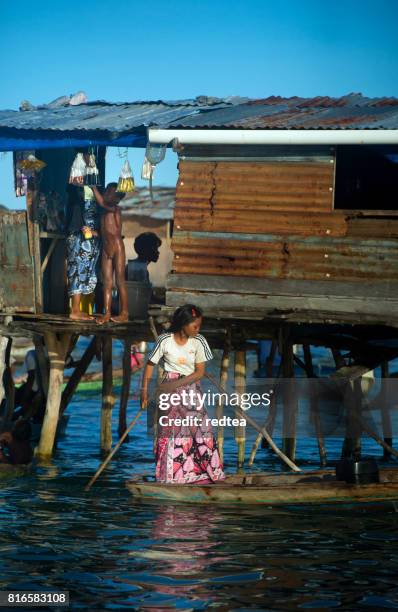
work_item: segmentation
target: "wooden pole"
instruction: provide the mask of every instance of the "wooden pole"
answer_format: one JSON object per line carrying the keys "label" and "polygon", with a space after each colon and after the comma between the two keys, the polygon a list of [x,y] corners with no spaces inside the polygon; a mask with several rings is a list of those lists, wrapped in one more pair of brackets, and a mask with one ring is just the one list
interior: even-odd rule
{"label": "wooden pole", "polygon": [[127,406],[130,389],[131,379],[131,346],[132,342],[131,338],[126,338],[124,341],[123,364],[123,378],[120,401],[119,414],[119,422],[118,431],[119,437],[123,435],[127,428]]}
{"label": "wooden pole", "polygon": [[49,366],[48,359],[46,355],[42,336],[35,334],[33,338],[37,359],[39,369],[40,379],[40,389],[46,399],[48,395],[49,377]]}
{"label": "wooden pole", "polygon": [[[269,412],[265,427],[272,437],[275,424],[277,409],[277,405],[276,396],[274,392],[270,399],[271,403],[270,404]],[[273,338],[271,343],[270,352],[266,360],[266,374],[268,379],[273,379],[273,368],[276,352],[278,345],[276,338]],[[268,444],[266,440],[262,437],[257,441],[257,447],[261,440],[261,448],[268,448]],[[281,369],[280,366],[277,374],[277,378],[279,378]],[[254,461],[254,454],[253,456],[253,463]],[[253,452],[255,453],[257,449]]]}
{"label": "wooden pole", "polygon": [[76,390],[82,378],[96,353],[96,338],[95,336],[86,349],[84,353],[69,380],[62,394],[60,410],[61,415],[64,413]]}
{"label": "wooden pole", "polygon": [[296,431],[297,409],[297,401],[294,384],[294,366],[293,345],[290,339],[290,330],[287,328],[282,330],[282,367],[283,387],[283,429],[282,433],[283,439],[282,448],[284,453],[293,461],[295,460],[296,448]]}
{"label": "wooden pole", "polygon": [[[391,420],[388,402],[389,380],[389,365],[388,361],[383,361],[381,365],[381,412],[382,422],[383,438],[385,443],[392,447],[393,442]],[[387,460],[391,457],[391,453],[384,447],[383,459]]]}
{"label": "wooden pole", "polygon": [[311,386],[309,390],[310,394],[309,398],[310,402],[310,408],[312,420],[314,424],[316,432],[320,459],[320,466],[323,467],[327,465],[327,458],[324,439],[323,437],[320,418],[317,388],[314,387],[316,378],[314,374],[313,364],[310,345],[306,343],[303,346],[305,370],[309,379],[312,379]]}
{"label": "wooden pole", "polygon": [[15,407],[15,385],[13,379],[11,367],[11,360],[12,338],[10,337],[7,344],[5,355],[5,369],[4,382],[5,386],[6,406],[6,411],[5,415],[4,426],[7,427],[9,423],[12,419]]}
{"label": "wooden pole", "polygon": [[344,397],[344,405],[346,409],[346,433],[342,449],[342,458],[353,458],[359,461],[361,454],[361,435],[362,431],[361,420],[362,393],[361,382],[361,376],[356,379],[347,382]]}
{"label": "wooden pole", "polygon": [[[234,375],[235,391],[239,396],[246,392],[246,351],[242,350],[235,351]],[[237,443],[238,450],[237,455],[237,464],[238,472],[242,471],[245,457],[245,426],[235,426],[235,439]]]}
{"label": "wooden pole", "polygon": [[5,396],[5,390],[3,382],[3,376],[6,366],[5,362],[6,352],[8,342],[8,338],[0,335],[0,406]]}
{"label": "wooden pole", "polygon": [[66,353],[68,349],[70,338],[70,334],[62,333],[58,334],[51,332],[45,332],[44,336],[49,355],[50,367],[49,384],[45,415],[42,427],[40,440],[37,449],[37,456],[42,459],[51,457],[53,450],[58,422],[61,399],[61,394]]}
{"label": "wooden pole", "polygon": [[[231,330],[228,328],[224,346],[220,369],[220,383],[222,387],[226,387],[228,379],[228,372],[230,360],[231,340]],[[217,445],[221,463],[223,463],[224,428],[220,425],[217,428]],[[215,415],[218,423],[223,416],[224,400],[222,395],[216,407]]]}
{"label": "wooden pole", "polygon": [[113,393],[113,382],[112,359],[112,337],[109,335],[105,335],[103,339],[102,356],[103,381],[102,390],[101,430],[100,443],[101,450],[108,453],[112,446],[112,411],[115,400]]}

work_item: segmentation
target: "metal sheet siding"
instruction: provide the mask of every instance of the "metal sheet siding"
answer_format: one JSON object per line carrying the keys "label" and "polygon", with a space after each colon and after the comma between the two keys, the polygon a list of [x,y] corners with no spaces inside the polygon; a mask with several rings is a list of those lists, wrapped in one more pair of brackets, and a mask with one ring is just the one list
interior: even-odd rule
{"label": "metal sheet siding", "polygon": [[33,265],[29,250],[26,217],[26,212],[17,212],[13,213],[0,213],[0,312],[34,312],[34,286]]}
{"label": "metal sheet siding", "polygon": [[[333,210],[334,165],[329,154],[323,161],[285,162],[196,161],[180,160],[172,247],[174,254],[173,270],[180,274],[200,274],[268,279],[357,281],[382,279],[389,281],[398,282],[398,244],[396,240],[398,219],[394,221],[352,219],[343,211]],[[371,222],[375,223],[377,241],[372,239]]]}

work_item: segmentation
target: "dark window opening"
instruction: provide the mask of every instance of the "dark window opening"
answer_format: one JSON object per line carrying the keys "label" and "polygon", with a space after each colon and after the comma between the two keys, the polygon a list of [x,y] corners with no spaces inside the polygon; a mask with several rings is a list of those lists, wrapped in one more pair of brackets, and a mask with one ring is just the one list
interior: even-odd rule
{"label": "dark window opening", "polygon": [[357,145],[359,146],[338,146],[336,154],[335,209],[374,210],[398,210],[398,147]]}

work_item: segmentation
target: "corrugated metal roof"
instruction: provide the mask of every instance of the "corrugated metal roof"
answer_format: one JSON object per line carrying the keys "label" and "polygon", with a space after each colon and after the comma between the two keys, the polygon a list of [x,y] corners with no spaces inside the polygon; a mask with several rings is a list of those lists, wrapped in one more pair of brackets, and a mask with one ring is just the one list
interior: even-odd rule
{"label": "corrugated metal roof", "polygon": [[[8,110],[0,111],[0,148],[5,151],[19,148],[30,139],[33,148],[42,140],[42,146],[64,146],[64,140],[69,138],[71,147],[74,139],[89,139],[104,144],[117,144],[117,139],[129,146],[145,146],[145,127],[169,128],[268,129],[398,129],[398,98],[368,98],[358,94],[350,94],[339,98],[322,97],[308,98],[295,97],[287,98],[273,96],[263,99],[252,99],[235,97],[221,98],[202,96],[190,100],[113,103],[99,101],[77,105],[55,102],[31,110],[17,111]],[[141,141],[135,145],[133,135]]]}
{"label": "corrugated metal roof", "polygon": [[398,98],[368,98],[358,94],[351,94],[340,98],[321,97],[311,98],[302,98],[294,97],[290,98],[272,97],[245,102],[241,104],[212,110],[174,121],[167,127],[181,128],[224,129],[236,128],[243,129],[398,129]]}
{"label": "corrugated metal roof", "polygon": [[149,189],[145,187],[143,188],[138,188],[131,194],[126,195],[121,202],[123,218],[127,218],[130,216],[143,216],[161,220],[172,220],[175,204],[175,188],[167,187],[153,187],[153,202],[152,202]]}
{"label": "corrugated metal roof", "polygon": [[223,100],[212,98],[200,97],[196,100],[190,100],[170,102],[149,102],[115,103],[97,102],[75,106],[63,106],[59,108],[41,107],[33,110],[23,111],[14,111],[10,110],[0,111],[0,128],[23,130],[80,131],[93,131],[97,130],[119,134],[150,126],[166,127],[174,121],[182,119],[187,116],[211,109],[229,106],[233,103],[230,99]]}

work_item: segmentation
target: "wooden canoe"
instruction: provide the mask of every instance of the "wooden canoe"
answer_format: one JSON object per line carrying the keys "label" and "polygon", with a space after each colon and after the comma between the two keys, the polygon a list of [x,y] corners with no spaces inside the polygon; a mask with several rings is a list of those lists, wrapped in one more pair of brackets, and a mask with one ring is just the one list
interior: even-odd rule
{"label": "wooden canoe", "polygon": [[219,503],[224,505],[259,504],[274,506],[303,504],[356,503],[398,501],[398,468],[380,469],[380,483],[364,485],[353,485],[336,480],[334,470],[321,470],[287,474],[261,473],[238,474],[227,476],[224,481],[208,485],[166,484],[157,482],[147,477],[138,476],[128,481],[126,486],[136,499],[148,501],[162,501],[190,503]]}

